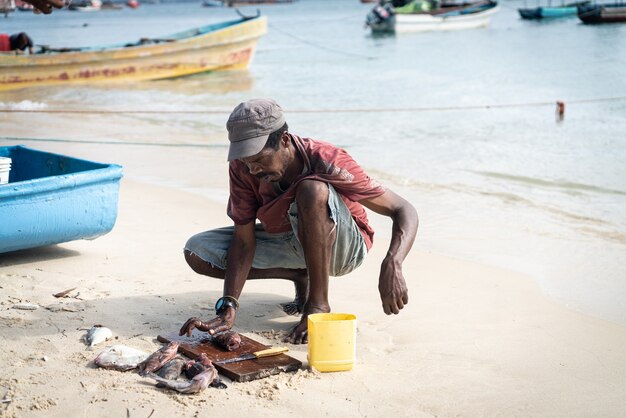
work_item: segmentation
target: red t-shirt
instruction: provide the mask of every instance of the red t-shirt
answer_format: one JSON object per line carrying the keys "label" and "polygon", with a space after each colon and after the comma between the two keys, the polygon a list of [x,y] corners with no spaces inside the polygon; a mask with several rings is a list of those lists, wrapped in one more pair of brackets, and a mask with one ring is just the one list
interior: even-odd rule
{"label": "red t-shirt", "polygon": [[0,52],[4,52],[11,51],[10,36],[7,34],[0,34]]}
{"label": "red t-shirt", "polygon": [[264,182],[250,174],[245,164],[238,160],[231,161],[229,166],[230,184],[230,195],[226,214],[237,224],[244,225],[258,218],[267,232],[272,233],[289,232],[291,228],[288,214],[288,210],[295,197],[295,185],[304,179],[316,179],[331,184],[342,198],[363,235],[368,250],[372,247],[374,231],[369,225],[366,212],[359,200],[381,196],[386,189],[379,183],[369,177],[346,151],[326,142],[303,138],[290,134],[293,143],[303,159],[305,167],[303,172],[286,191],[281,194],[272,184]]}

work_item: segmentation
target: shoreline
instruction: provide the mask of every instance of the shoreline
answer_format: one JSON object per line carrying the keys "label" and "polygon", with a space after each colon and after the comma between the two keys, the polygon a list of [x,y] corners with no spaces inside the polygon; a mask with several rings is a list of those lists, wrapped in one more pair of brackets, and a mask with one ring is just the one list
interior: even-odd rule
{"label": "shoreline", "polygon": [[[20,140],[3,141],[0,137],[0,145],[23,145],[29,147],[91,160],[123,165],[124,171],[124,179],[129,178],[151,185],[162,185],[191,193],[215,203],[222,204],[224,224],[219,226],[229,225],[232,221],[224,215],[228,196],[228,184],[226,156],[227,147],[211,147],[194,149],[193,153],[198,157],[198,163],[188,164],[189,149],[184,146],[178,147],[147,146],[139,144],[84,142],[56,142]],[[420,226],[414,248],[436,247],[435,253],[454,259],[500,268],[515,273],[527,276],[539,287],[542,294],[550,300],[570,310],[614,323],[621,326],[625,326],[619,306],[610,308],[599,305],[599,301],[594,302],[577,300],[575,295],[564,294],[560,288],[566,284],[553,283],[554,279],[540,277],[552,268],[545,266],[526,267],[523,260],[510,258],[507,254],[482,257],[472,252],[455,242],[458,237],[450,236],[447,241],[451,248],[443,248],[442,242],[447,242],[442,238],[423,237],[435,228],[424,215],[424,207],[431,211],[430,215],[436,214],[436,209],[430,205],[418,205],[414,202],[420,216]],[[375,243],[382,237],[389,238],[392,225],[388,219],[368,211],[369,218],[376,231]],[[419,195],[415,190],[407,190],[400,183],[392,182],[388,185],[394,190],[404,196]],[[13,127],[15,135],[26,132]],[[484,251],[491,249],[488,244]],[[142,161],[138,166],[134,161]],[[166,135],[174,136],[171,132]]]}
{"label": "shoreline", "polygon": [[[149,415],[210,416],[225,409],[236,415],[276,416],[298,413],[304,416],[334,415],[357,416],[386,414],[424,416],[612,416],[620,414],[626,390],[621,383],[626,373],[626,361],[620,351],[626,343],[626,327],[572,311],[543,296],[531,278],[498,268],[430,253],[417,244],[404,262],[410,297],[409,305],[397,316],[383,315],[377,290],[378,269],[389,241],[381,230],[365,264],[348,276],[330,279],[330,302],[334,312],[352,312],[358,317],[357,360],[352,372],[318,374],[303,370],[294,374],[283,374],[247,383],[229,383],[226,390],[209,389],[193,397],[155,389],[153,383],[134,374],[94,369],[91,360],[109,343],[103,343],[90,352],[81,340],[85,329],[100,322],[112,329],[118,343],[151,352],[161,346],[155,339],[158,333],[176,331],[189,316],[211,317],[210,308],[221,292],[222,281],[198,276],[185,264],[181,249],[189,236],[201,230],[229,224],[223,205],[192,192],[178,190],[166,182],[162,185],[149,184],[162,177],[159,153],[130,149],[120,158],[109,158],[107,147],[93,148],[68,144],[45,147],[52,151],[99,161],[129,160],[121,186],[118,220],[111,232],[92,241],[75,241],[45,248],[0,255],[0,318],[5,346],[0,359],[6,370],[0,381],[1,395],[14,399],[0,407],[4,416],[75,416],[83,414],[145,416]],[[299,319],[281,314],[279,303],[291,300],[294,292],[289,282],[278,280],[248,281],[244,290],[236,330],[264,343],[279,344],[279,336]],[[203,175],[196,186],[223,188],[222,155],[193,154],[169,168],[178,175]],[[77,286],[81,297],[56,300],[51,294]],[[290,355],[306,363],[306,346],[289,345]],[[19,300],[43,306],[33,312],[11,309]],[[71,311],[49,311],[44,306],[61,303]]]}

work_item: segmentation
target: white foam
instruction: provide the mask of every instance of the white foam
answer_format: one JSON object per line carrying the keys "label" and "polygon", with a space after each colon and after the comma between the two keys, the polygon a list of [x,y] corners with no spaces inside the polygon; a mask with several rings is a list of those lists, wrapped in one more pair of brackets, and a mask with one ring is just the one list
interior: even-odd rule
{"label": "white foam", "polygon": [[35,102],[28,100],[24,100],[20,102],[14,102],[4,103],[0,102],[0,109],[19,110],[37,110],[44,109],[48,107],[46,103],[39,102]]}

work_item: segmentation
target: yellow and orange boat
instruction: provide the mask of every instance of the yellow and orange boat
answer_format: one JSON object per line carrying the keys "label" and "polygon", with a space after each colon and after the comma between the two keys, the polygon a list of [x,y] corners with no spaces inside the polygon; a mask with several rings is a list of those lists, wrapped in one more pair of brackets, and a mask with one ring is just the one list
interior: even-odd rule
{"label": "yellow and orange boat", "polygon": [[258,39],[267,32],[267,21],[265,17],[257,16],[195,28],[156,39],[143,38],[135,43],[98,47],[54,49],[46,48],[36,54],[28,55],[17,55],[13,53],[0,53],[0,91],[27,87],[73,83],[122,82],[163,79],[184,76],[209,71],[245,69],[252,60]]}

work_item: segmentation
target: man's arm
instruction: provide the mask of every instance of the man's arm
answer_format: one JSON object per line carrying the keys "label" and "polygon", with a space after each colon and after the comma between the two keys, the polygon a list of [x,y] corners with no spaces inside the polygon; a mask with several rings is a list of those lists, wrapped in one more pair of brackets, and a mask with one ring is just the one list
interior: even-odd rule
{"label": "man's arm", "polygon": [[251,222],[245,225],[235,225],[233,237],[228,252],[228,261],[225,275],[223,296],[231,296],[238,299],[242,291],[251,268],[256,248],[255,223]]}
{"label": "man's arm", "polygon": [[[235,224],[233,236],[228,252],[227,260],[228,260],[224,278],[224,285],[223,296],[230,296],[238,299],[242,291],[251,268],[256,248],[255,223],[251,222],[245,225],[239,225]],[[214,334],[228,330],[234,326],[236,318],[236,312],[234,308],[228,307],[219,316],[205,323],[196,317],[188,319],[181,329],[179,335],[187,334],[190,337],[194,328]]]}
{"label": "man's arm", "polygon": [[402,263],[413,245],[418,226],[418,216],[414,207],[407,201],[392,191],[388,190],[383,194],[374,198],[361,200],[360,203],[374,212],[390,217],[393,222],[391,242],[387,253],[381,265],[379,280],[379,288],[383,309],[386,314],[397,314],[408,302],[408,291],[402,271]]}

